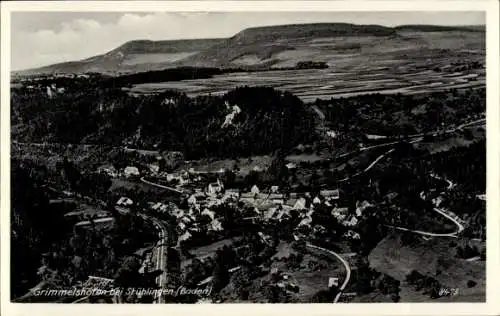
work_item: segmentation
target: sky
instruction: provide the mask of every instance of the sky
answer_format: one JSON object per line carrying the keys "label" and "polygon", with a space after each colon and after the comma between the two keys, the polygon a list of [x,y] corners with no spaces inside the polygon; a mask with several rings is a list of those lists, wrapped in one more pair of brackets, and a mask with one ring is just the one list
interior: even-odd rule
{"label": "sky", "polygon": [[11,16],[11,70],[27,69],[67,61],[79,60],[107,52],[131,40],[145,39],[158,40],[229,37],[246,28],[259,26],[303,23],[336,22],[360,24],[377,24],[387,26],[394,26],[406,24],[467,25],[485,24],[485,12],[420,12],[411,12],[209,12],[191,12],[187,13],[177,12],[130,13],[114,12],[13,12]]}

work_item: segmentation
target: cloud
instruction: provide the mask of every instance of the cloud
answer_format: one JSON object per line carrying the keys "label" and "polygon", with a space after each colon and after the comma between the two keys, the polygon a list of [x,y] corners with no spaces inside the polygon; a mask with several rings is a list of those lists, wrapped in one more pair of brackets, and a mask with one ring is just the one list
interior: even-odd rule
{"label": "cloud", "polygon": [[470,12],[443,12],[439,13],[409,12],[405,13],[389,12],[286,12],[234,12],[230,13],[212,12],[175,13],[171,12],[139,13],[90,13],[32,12],[13,14],[11,57],[13,70],[26,69],[59,62],[78,60],[107,52],[130,40],[145,39],[156,40],[229,37],[245,28],[266,25],[321,22],[343,22],[392,25],[417,23],[430,24],[473,24],[484,23],[484,13]]}

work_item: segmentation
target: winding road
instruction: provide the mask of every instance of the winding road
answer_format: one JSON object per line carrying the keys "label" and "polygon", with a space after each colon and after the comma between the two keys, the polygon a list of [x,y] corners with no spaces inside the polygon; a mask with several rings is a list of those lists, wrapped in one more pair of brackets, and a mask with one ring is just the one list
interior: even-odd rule
{"label": "winding road", "polygon": [[[386,225],[387,226],[399,230],[413,232],[424,236],[437,237],[447,237],[458,238],[458,234],[464,230],[463,226],[459,221],[448,214],[442,209],[436,207],[432,209],[441,215],[454,222],[457,226],[457,230],[451,233],[435,233],[409,229],[401,227],[397,227]],[[333,255],[342,262],[346,270],[346,277],[337,294],[332,303],[337,303],[349,281],[351,276],[351,269],[347,261],[338,254],[330,250],[307,243],[306,246],[313,249],[317,249]],[[387,155],[394,151],[394,148],[377,157],[367,168],[362,171],[357,173],[350,177],[341,180],[338,182],[344,182],[368,171]],[[360,152],[376,148],[393,145],[398,143],[401,141],[396,141],[363,148],[336,157],[333,159],[341,158],[357,152]],[[462,124],[453,129],[447,130],[443,133],[449,133],[454,132],[464,127],[486,121],[484,119],[480,119],[475,121]],[[448,183],[447,190],[454,188],[454,183],[447,179],[440,178],[440,177],[431,173],[431,177],[445,181]],[[407,138],[416,138],[408,143],[414,143],[422,141],[425,134],[412,135]],[[421,192],[420,197],[425,200],[424,192]],[[438,132],[433,133],[434,136],[440,133]]]}
{"label": "winding road", "polygon": [[[465,229],[463,225],[455,218],[446,213],[444,209],[436,207],[432,209],[441,215],[454,222],[457,228],[454,232],[448,233],[435,233],[417,230],[410,229],[396,226],[386,225],[388,227],[399,230],[412,232],[423,236],[438,237],[447,237],[458,238],[458,235]],[[447,179],[442,178],[434,174],[429,175],[434,178],[440,180],[445,181],[449,184],[446,189],[448,190],[452,189],[455,185],[454,183]],[[423,190],[418,196],[423,200],[425,200],[425,194]]]}
{"label": "winding road", "polygon": [[309,243],[306,243],[306,246],[310,248],[320,250],[325,252],[334,256],[344,265],[346,272],[346,276],[342,284],[338,289],[339,291],[335,297],[333,301],[333,303],[337,303],[343,291],[346,287],[350,280],[351,276],[351,269],[347,261],[340,255],[333,251],[317,246],[313,245]]}

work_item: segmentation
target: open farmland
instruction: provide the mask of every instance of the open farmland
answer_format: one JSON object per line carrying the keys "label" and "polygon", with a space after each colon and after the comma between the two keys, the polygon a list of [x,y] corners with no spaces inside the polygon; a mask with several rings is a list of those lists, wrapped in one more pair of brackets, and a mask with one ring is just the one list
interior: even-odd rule
{"label": "open farmland", "polygon": [[[481,69],[468,72],[457,72],[448,74],[431,70],[433,69],[413,71],[409,69],[392,71],[386,67],[379,67],[367,68],[359,66],[347,71],[336,71],[331,68],[327,69],[270,71],[226,74],[207,79],[186,80],[177,82],[149,83],[138,84],[131,88],[130,92],[136,94],[146,94],[159,92],[167,90],[175,90],[183,92],[190,96],[194,96],[208,94],[219,95],[239,86],[270,86],[280,90],[292,92],[306,102],[313,101],[318,98],[325,99],[354,96],[359,94],[378,93],[393,93],[414,94],[438,91],[456,88],[485,87],[485,72]],[[400,61],[395,61],[398,65]]]}
{"label": "open farmland", "polygon": [[[149,94],[173,89],[184,92],[190,96],[209,94],[222,94],[238,86],[269,86],[282,90],[291,92],[307,102],[317,99],[326,99],[352,96],[369,93],[392,93],[415,94],[426,92],[440,91],[454,88],[485,87],[485,71],[483,67],[485,52],[484,38],[478,34],[465,32],[411,32],[400,32],[399,36],[381,38],[370,36],[326,38],[317,38],[301,41],[295,39],[277,43],[281,45],[285,44],[294,48],[277,52],[265,60],[254,54],[245,54],[231,61],[231,66],[273,64],[265,71],[240,72],[219,75],[206,79],[198,79],[173,82],[145,83],[138,84],[130,88],[130,92],[136,94]],[[293,67],[298,62],[305,60],[328,63],[329,69],[314,69],[280,70],[279,67]],[[474,63],[476,67],[467,67]]]}

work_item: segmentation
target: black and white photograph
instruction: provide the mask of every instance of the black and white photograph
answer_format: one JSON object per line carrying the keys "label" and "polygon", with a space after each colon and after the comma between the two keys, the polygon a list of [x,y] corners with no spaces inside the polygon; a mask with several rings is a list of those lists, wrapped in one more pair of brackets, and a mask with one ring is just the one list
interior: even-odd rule
{"label": "black and white photograph", "polygon": [[11,11],[10,16],[9,105],[9,113],[9,144],[3,146],[2,159],[8,160],[10,188],[1,198],[10,198],[10,210],[2,209],[2,221],[8,221],[9,263],[9,302],[14,303],[113,304],[195,304],[268,303],[309,304],[430,303],[487,303],[487,201],[498,196],[487,195],[487,71],[486,10],[452,11],[445,11],[358,11],[267,11],[167,10],[137,11]]}

